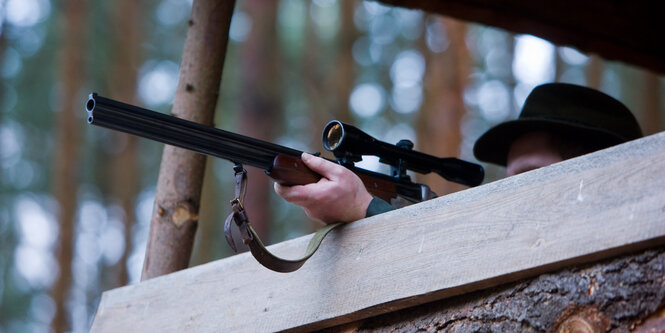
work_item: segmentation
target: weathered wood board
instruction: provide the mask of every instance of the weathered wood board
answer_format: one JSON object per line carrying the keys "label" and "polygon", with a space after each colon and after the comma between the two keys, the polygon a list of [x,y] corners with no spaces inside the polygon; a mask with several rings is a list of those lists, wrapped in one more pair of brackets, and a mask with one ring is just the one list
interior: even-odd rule
{"label": "weathered wood board", "polygon": [[[587,262],[665,243],[665,132],[509,178],[353,223],[332,233],[324,242],[319,251],[298,271],[286,274],[276,273],[263,268],[247,253],[203,265],[104,293],[92,328],[92,332],[262,332],[286,330],[309,330],[336,325],[532,276],[568,265]],[[310,237],[303,237],[271,246],[271,250],[283,254],[303,252]]]}

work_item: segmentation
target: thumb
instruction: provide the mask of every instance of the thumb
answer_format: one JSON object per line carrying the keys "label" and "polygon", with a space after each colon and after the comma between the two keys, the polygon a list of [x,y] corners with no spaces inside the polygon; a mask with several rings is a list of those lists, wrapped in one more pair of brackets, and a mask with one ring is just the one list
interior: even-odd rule
{"label": "thumb", "polygon": [[313,171],[328,179],[330,179],[338,172],[338,168],[344,168],[337,164],[316,156],[306,153],[301,154],[301,158],[307,167]]}

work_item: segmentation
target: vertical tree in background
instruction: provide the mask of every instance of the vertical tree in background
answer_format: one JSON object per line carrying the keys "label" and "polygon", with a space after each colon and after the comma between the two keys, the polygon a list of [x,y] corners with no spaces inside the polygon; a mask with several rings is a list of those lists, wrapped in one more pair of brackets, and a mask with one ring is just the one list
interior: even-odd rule
{"label": "vertical tree in background", "polygon": [[58,261],[60,272],[52,291],[52,295],[56,305],[56,314],[51,326],[55,332],[63,332],[69,330],[71,326],[68,319],[67,305],[72,282],[72,265],[74,238],[75,216],[77,198],[76,194],[78,186],[77,176],[78,172],[76,166],[79,155],[78,148],[80,123],[76,122],[76,112],[80,112],[81,94],[83,76],[85,28],[86,0],[68,0],[63,2],[61,27],[62,37],[62,47],[60,56],[59,75],[61,79],[62,89],[61,109],[56,115],[56,143],[53,184],[53,194],[59,205],[57,217],[59,224],[59,236],[56,242],[56,257]]}
{"label": "vertical tree in background", "polygon": [[[0,10],[0,20],[3,20],[0,23],[0,64],[4,64],[5,54],[7,48],[6,27],[5,20],[4,15],[5,17],[4,11]],[[0,84],[0,101],[4,101],[4,91],[5,87]],[[3,114],[4,112],[2,103],[0,103],[0,126],[3,122]],[[2,168],[0,168],[0,186],[2,186],[2,172]],[[6,1],[0,0],[0,6],[4,7]],[[2,146],[0,143],[0,156],[2,156]]]}
{"label": "vertical tree in background", "polygon": [[350,109],[348,105],[350,96],[354,81],[355,67],[355,62],[353,56],[353,44],[357,37],[357,31],[355,27],[353,19],[356,5],[356,1],[350,0],[340,2],[341,29],[338,36],[337,61],[333,74],[334,84],[334,98],[331,103],[332,113],[336,119],[345,122],[351,122],[351,118]]}
{"label": "vertical tree in background", "polygon": [[[201,191],[206,159],[203,155],[166,145],[162,157],[145,258],[141,279],[145,280],[186,268],[188,266],[197,225]],[[179,80],[172,110],[175,116],[206,125],[212,125],[219,91],[228,37],[229,28],[235,1],[194,0],[180,70]]]}
{"label": "vertical tree in background", "polygon": [[[268,141],[273,141],[275,129],[281,114],[281,106],[278,95],[279,81],[278,47],[276,30],[278,1],[246,0],[243,4],[247,13],[252,17],[252,29],[244,43],[241,51],[242,75],[240,126],[240,131],[246,135]],[[262,239],[268,239],[269,229],[270,211],[267,207],[270,199],[271,183],[260,169],[250,168],[248,172],[248,185],[245,206],[248,211],[253,227]]]}
{"label": "vertical tree in background", "polygon": [[[214,159],[207,159],[201,197],[201,205],[199,215],[199,231],[196,235],[193,251],[190,261],[190,266],[198,265],[210,262],[216,258],[218,254],[216,250],[226,245],[222,238],[223,222],[224,222],[221,211],[228,212],[228,205],[223,205],[228,201],[221,194],[214,172]],[[227,193],[231,194],[233,189],[229,188]],[[230,174],[230,170],[226,170]]]}
{"label": "vertical tree in background", "polygon": [[[109,74],[110,80],[109,85],[110,95],[119,100],[134,104],[136,97],[136,83],[138,72],[138,63],[140,43],[140,32],[139,21],[141,17],[141,9],[140,2],[129,0],[117,0],[115,4],[112,26],[113,60]],[[129,282],[126,262],[131,251],[131,229],[135,222],[135,215],[134,204],[138,191],[137,141],[135,136],[112,131],[113,141],[119,144],[120,149],[112,160],[110,170],[110,183],[112,196],[119,204],[123,212],[125,247],[124,252],[114,271],[116,272],[115,285],[125,285]]]}
{"label": "vertical tree in background", "polygon": [[[425,91],[424,102],[420,112],[417,127],[419,149],[435,156],[459,156],[461,139],[460,127],[462,118],[466,111],[463,99],[463,94],[469,74],[470,66],[470,55],[465,43],[466,25],[456,20],[437,16],[432,18],[441,22],[445,28],[450,44],[449,48],[440,54],[425,52],[427,64],[427,75],[424,83]],[[438,195],[442,195],[454,192],[464,188],[462,185],[444,181],[437,175],[430,174],[428,175],[420,175],[418,181],[429,185]]]}
{"label": "vertical tree in background", "polygon": [[[303,75],[311,122],[311,127],[308,134],[310,145],[315,150],[320,149],[320,135],[325,124],[333,119],[345,121],[351,121],[351,114],[348,105],[350,93],[353,87],[355,62],[353,58],[353,46],[358,34],[353,20],[357,1],[351,0],[344,0],[333,6],[321,6],[315,3],[307,2],[307,11],[305,31],[305,54]],[[339,30],[332,41],[318,33],[322,29],[318,25],[322,11],[339,10]],[[322,152],[331,156],[327,152]]]}
{"label": "vertical tree in background", "polygon": [[[509,89],[508,90],[509,92],[508,97],[510,102],[508,103],[510,110],[510,114],[513,115],[513,118],[517,118],[517,116],[521,110],[517,109],[517,103],[514,92],[517,86],[517,81],[512,69],[507,71],[506,83]],[[508,64],[513,64],[515,60],[515,34],[509,32],[508,35],[506,48],[507,56],[509,60]]]}
{"label": "vertical tree in background", "polygon": [[[3,64],[5,59],[5,53],[7,49],[7,34],[6,30],[7,28],[4,10],[3,9],[6,5],[4,0],[0,0],[0,59],[0,64]],[[2,116],[5,111],[0,109],[0,125],[2,122]],[[2,96],[3,92],[0,88],[0,100],[2,100]],[[2,148],[0,144],[0,149]]]}
{"label": "vertical tree in background", "polygon": [[642,113],[643,117],[643,131],[644,135],[649,135],[654,134],[663,130],[663,116],[661,112],[660,101],[661,103],[660,88],[660,82],[659,77],[652,73],[646,71],[642,74],[643,78],[643,86],[644,90],[643,94],[644,102],[644,108]]}
{"label": "vertical tree in background", "polygon": [[590,55],[589,61],[586,74],[587,84],[588,87],[593,88],[599,90],[602,82],[603,76],[603,60],[597,55]]}
{"label": "vertical tree in background", "polygon": [[323,46],[321,41],[316,34],[316,28],[312,11],[313,6],[318,6],[314,3],[309,1],[305,4],[306,8],[305,39],[304,48],[303,71],[303,85],[310,122],[308,137],[308,146],[313,147],[317,147],[320,130],[329,117],[325,114],[327,110],[326,106],[327,98],[325,98],[325,79],[322,72],[323,67],[321,54]]}

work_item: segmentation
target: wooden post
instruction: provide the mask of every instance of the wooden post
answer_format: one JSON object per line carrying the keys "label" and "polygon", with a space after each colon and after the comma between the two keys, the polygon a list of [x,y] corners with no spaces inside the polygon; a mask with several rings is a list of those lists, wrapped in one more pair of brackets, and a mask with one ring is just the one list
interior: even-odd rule
{"label": "wooden post", "polygon": [[[164,150],[158,181],[156,195],[142,276],[143,280],[173,272],[187,267],[189,262],[198,219],[198,212],[206,158],[202,155],[167,145]],[[195,0],[192,7],[192,12],[181,65],[179,81],[172,111],[175,116],[207,125],[212,125],[221,80],[229,29],[235,0],[220,1],[216,0]]]}

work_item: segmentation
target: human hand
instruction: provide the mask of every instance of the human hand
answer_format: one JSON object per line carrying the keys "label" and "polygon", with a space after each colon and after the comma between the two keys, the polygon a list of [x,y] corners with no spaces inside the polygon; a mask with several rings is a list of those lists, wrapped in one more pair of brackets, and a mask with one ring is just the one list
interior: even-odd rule
{"label": "human hand", "polygon": [[365,217],[367,209],[373,197],[367,191],[359,177],[348,169],[340,165],[303,152],[301,158],[307,167],[322,176],[318,182],[304,185],[285,186],[275,183],[274,187],[277,194],[287,201],[302,207],[309,218],[328,224],[338,222],[351,222]]}

